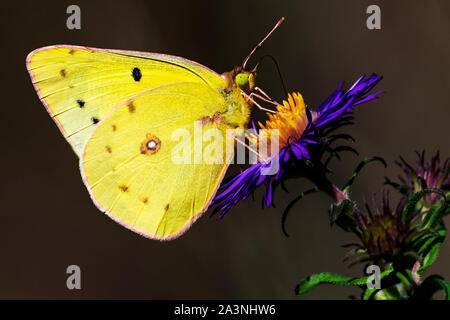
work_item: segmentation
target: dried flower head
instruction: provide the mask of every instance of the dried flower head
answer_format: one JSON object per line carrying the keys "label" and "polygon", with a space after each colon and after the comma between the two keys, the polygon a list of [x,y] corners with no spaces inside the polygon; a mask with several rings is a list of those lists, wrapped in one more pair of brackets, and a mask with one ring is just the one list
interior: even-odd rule
{"label": "dried flower head", "polygon": [[[417,192],[427,188],[432,188],[439,189],[445,193],[450,192],[450,158],[447,158],[441,166],[439,150],[428,162],[425,159],[425,151],[420,152],[422,153],[416,152],[418,159],[417,164],[415,167],[406,162],[402,157],[395,163],[403,170],[404,176],[399,176],[400,184],[393,182],[386,178],[386,183],[392,185],[406,194],[413,192]],[[437,201],[441,198],[441,195],[434,193],[429,193],[421,199],[421,203],[426,207],[429,208]]]}

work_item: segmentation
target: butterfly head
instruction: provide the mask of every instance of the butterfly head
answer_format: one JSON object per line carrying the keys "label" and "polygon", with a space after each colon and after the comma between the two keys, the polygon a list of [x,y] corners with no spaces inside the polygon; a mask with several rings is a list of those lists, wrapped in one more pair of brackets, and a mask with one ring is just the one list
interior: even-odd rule
{"label": "butterfly head", "polygon": [[258,44],[243,61],[240,67],[235,68],[232,72],[228,73],[232,77],[227,80],[232,82],[233,86],[238,88],[248,94],[253,89],[255,85],[255,81],[258,64],[252,69],[248,69],[248,63],[250,59],[258,49],[260,49],[267,38],[284,22],[285,18],[283,16],[266,36],[261,40]]}
{"label": "butterfly head", "polygon": [[234,80],[233,78],[236,87],[247,93],[253,89],[255,85],[256,75],[256,68],[251,71],[242,70],[238,70],[241,68],[238,68],[234,73]]}
{"label": "butterfly head", "polygon": [[240,67],[237,67],[230,72],[222,73],[222,78],[226,79],[228,83],[228,91],[232,88],[237,88],[241,90],[247,94],[252,91],[255,85],[256,74],[258,65],[251,69],[248,68],[248,62],[253,55],[262,45],[267,38],[284,22],[285,18],[283,16],[271,30],[258,44],[243,61]]}
{"label": "butterfly head", "polygon": [[222,78],[226,79],[228,83],[228,90],[232,90],[239,89],[247,94],[251,92],[254,87],[257,74],[257,68],[250,70],[245,70],[240,67],[237,67],[230,72],[226,72],[222,74]]}

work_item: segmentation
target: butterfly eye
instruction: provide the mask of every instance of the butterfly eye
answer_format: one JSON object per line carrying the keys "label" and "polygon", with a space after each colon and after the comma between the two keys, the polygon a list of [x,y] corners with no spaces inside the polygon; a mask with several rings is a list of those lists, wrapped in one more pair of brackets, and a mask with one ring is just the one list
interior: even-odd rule
{"label": "butterfly eye", "polygon": [[240,73],[236,75],[235,80],[236,84],[240,87],[244,87],[249,85],[249,77],[248,73]]}

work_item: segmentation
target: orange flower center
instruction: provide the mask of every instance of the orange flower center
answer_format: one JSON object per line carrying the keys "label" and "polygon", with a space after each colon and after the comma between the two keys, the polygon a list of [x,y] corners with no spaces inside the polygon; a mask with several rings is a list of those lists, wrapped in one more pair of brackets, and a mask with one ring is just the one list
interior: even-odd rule
{"label": "orange flower center", "polygon": [[257,122],[260,127],[259,136],[260,137],[252,135],[248,138],[253,143],[266,143],[268,155],[271,156],[271,152],[272,138],[276,137],[274,130],[278,131],[278,152],[284,147],[296,140],[300,139],[308,123],[308,120],[306,112],[306,106],[300,93],[293,93],[288,95],[288,99],[283,101],[283,106],[279,105],[277,107],[277,112],[274,114],[268,113],[269,120],[266,121],[265,126],[261,122]]}

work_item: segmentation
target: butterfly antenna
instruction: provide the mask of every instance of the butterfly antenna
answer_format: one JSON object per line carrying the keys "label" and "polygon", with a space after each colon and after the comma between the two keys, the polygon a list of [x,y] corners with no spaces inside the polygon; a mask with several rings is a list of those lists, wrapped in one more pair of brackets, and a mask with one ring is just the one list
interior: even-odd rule
{"label": "butterfly antenna", "polygon": [[266,56],[261,57],[259,61],[259,64],[263,59],[268,58],[270,58],[273,62],[277,70],[280,80],[286,98],[288,95],[288,91],[287,91],[285,82],[280,69],[279,65],[277,61],[274,56],[268,55],[264,55]]}
{"label": "butterfly antenna", "polygon": [[258,44],[250,53],[244,60],[241,67],[243,71],[246,67],[248,61],[252,56],[262,45],[267,38],[284,22],[285,18],[283,17],[282,17],[271,30],[263,39],[263,40],[258,43]]}

